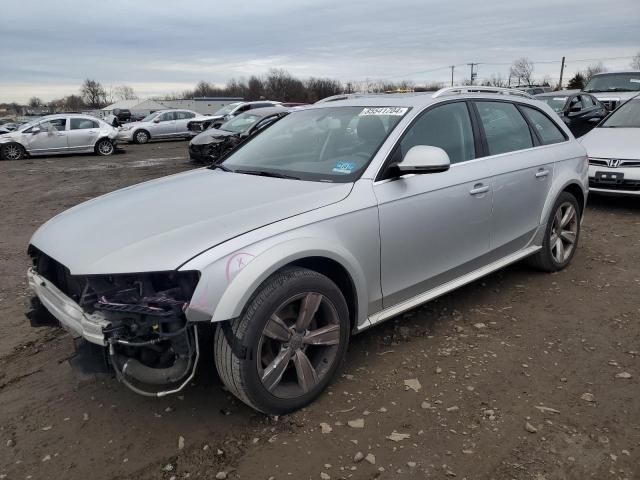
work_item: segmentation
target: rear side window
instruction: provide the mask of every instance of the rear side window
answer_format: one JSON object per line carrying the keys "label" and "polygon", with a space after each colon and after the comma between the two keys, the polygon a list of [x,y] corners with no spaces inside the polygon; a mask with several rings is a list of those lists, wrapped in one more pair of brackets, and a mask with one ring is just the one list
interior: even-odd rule
{"label": "rear side window", "polygon": [[422,115],[410,128],[400,142],[401,158],[408,152],[411,147],[418,145],[427,145],[441,148],[446,151],[449,156],[451,163],[458,163],[475,158],[475,151],[474,138],[468,109],[465,102],[454,102],[433,108]]}
{"label": "rear side window", "polygon": [[533,147],[533,143],[530,130],[527,123],[518,110],[512,103],[492,101],[494,102],[477,101],[476,103],[484,130],[489,151],[489,155],[495,155],[529,148]]}
{"label": "rear side window", "polygon": [[167,121],[171,121],[175,119],[175,112],[165,112],[167,113],[162,114],[160,118],[161,123],[162,122]]}
{"label": "rear side window", "polygon": [[86,129],[99,128],[98,122],[88,119],[80,118],[71,118],[70,121],[70,130],[79,130]]}
{"label": "rear side window", "polygon": [[566,137],[556,124],[541,112],[533,108],[522,106],[521,107],[525,115],[536,131],[543,145],[545,145],[562,142],[566,140]]}
{"label": "rear side window", "polygon": [[175,118],[178,120],[188,119],[196,117],[194,116],[196,115],[190,112],[178,111],[179,112],[175,112]]}

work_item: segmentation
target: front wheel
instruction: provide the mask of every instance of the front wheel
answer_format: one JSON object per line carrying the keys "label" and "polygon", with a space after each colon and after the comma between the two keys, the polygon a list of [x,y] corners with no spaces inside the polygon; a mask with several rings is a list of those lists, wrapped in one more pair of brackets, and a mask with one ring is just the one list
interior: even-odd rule
{"label": "front wheel", "polygon": [[115,150],[113,143],[108,139],[101,139],[96,143],[95,150],[98,155],[103,156],[109,156],[113,154]]}
{"label": "front wheel", "polygon": [[556,201],[547,224],[542,249],[530,259],[530,263],[535,267],[548,272],[553,272],[561,270],[568,266],[574,255],[578,243],[580,231],[580,207],[575,197],[570,192],[563,192]]}
{"label": "front wheel", "polygon": [[0,157],[9,160],[19,160],[25,158],[26,154],[24,148],[20,145],[15,143],[11,143],[3,146],[0,153],[1,153]]}
{"label": "front wheel", "polygon": [[134,133],[134,134],[133,138],[135,143],[138,144],[145,144],[149,142],[150,138],[150,137],[149,133],[144,130],[139,130]]}
{"label": "front wheel", "polygon": [[215,363],[221,378],[228,389],[241,400],[256,410],[269,414],[284,414],[301,408],[316,399],[332,379],[346,353],[350,332],[350,322],[346,302],[337,286],[328,278],[314,271],[300,268],[291,268],[277,273],[267,279],[250,301],[241,317],[235,321],[219,323],[215,338]]}

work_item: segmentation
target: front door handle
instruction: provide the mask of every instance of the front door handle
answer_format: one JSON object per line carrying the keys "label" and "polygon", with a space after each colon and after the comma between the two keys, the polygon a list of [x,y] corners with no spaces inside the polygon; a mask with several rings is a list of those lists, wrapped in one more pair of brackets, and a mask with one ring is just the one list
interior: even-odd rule
{"label": "front door handle", "polygon": [[547,169],[539,169],[535,175],[536,178],[543,178],[547,176],[551,172]]}
{"label": "front door handle", "polygon": [[478,183],[477,185],[476,183],[469,193],[472,195],[478,195],[483,194],[488,192],[490,188],[482,183]]}

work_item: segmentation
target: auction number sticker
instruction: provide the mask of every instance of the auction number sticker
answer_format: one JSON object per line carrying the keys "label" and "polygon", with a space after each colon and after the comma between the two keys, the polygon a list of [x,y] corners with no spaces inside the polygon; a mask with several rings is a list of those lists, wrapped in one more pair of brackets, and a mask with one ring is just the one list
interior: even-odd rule
{"label": "auction number sticker", "polygon": [[408,111],[408,107],[369,107],[364,109],[360,112],[359,116],[402,116]]}

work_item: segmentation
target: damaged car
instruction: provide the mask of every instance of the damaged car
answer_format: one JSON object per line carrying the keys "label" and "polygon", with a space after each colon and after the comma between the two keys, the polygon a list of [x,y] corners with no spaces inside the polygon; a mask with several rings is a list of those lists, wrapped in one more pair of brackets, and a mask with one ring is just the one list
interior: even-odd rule
{"label": "damaged car", "polygon": [[[49,313],[76,338],[92,345],[104,354],[119,380],[136,393],[159,397],[182,390],[192,380],[199,362],[214,362],[223,384],[240,400],[262,413],[280,414],[304,407],[319,396],[335,376],[347,352],[351,336],[524,258],[541,271],[555,272],[567,268],[576,252],[588,189],[588,168],[585,150],[547,105],[498,88],[454,87],[430,94],[363,97],[318,104],[288,114],[213,165],[135,185],[79,204],[46,222],[32,236],[28,249],[32,262],[27,281],[36,295],[34,310]],[[207,327],[214,327],[213,358],[201,357],[200,342]]]}
{"label": "damaged car", "polygon": [[209,164],[219,159],[228,152],[289,113],[289,109],[278,106],[274,107],[257,109],[240,115],[224,123],[218,128],[210,128],[199,134],[190,141],[189,148],[190,159],[196,163]]}
{"label": "damaged car", "polygon": [[211,115],[206,116],[193,120],[187,125],[190,132],[195,135],[210,128],[219,128],[219,126],[238,115],[258,109],[273,107],[281,104],[280,102],[263,100],[262,101],[240,102],[231,103],[223,107]]}

